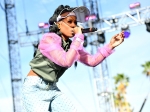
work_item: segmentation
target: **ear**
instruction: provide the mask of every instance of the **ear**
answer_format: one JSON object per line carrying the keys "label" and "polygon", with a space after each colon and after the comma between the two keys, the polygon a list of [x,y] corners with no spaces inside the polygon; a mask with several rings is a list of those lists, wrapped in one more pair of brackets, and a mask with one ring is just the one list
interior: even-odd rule
{"label": "ear", "polygon": [[57,23],[57,26],[60,30],[60,23]]}

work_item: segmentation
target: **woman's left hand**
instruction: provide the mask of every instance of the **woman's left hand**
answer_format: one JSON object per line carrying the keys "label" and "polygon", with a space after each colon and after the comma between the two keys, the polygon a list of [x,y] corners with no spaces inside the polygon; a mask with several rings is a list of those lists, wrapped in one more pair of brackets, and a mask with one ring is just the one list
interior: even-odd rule
{"label": "woman's left hand", "polygon": [[119,45],[124,41],[124,31],[122,31],[122,32],[113,36],[110,41],[109,46],[112,50],[113,49]]}

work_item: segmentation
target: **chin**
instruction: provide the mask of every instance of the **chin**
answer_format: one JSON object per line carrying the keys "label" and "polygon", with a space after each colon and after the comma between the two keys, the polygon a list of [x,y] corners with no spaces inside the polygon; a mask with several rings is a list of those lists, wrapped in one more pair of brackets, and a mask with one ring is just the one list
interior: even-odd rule
{"label": "chin", "polygon": [[76,34],[71,34],[67,36],[70,38],[74,37],[74,35]]}
{"label": "chin", "polygon": [[68,37],[71,38],[73,38],[73,36]]}
{"label": "chin", "polygon": [[73,32],[71,37],[74,37],[75,35]]}

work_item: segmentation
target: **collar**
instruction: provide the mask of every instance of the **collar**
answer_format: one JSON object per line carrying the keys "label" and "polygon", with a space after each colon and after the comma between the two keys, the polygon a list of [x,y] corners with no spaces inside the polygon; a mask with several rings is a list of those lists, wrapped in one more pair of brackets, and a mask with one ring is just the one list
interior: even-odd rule
{"label": "collar", "polygon": [[71,41],[70,39],[69,39],[65,41],[66,40],[62,39],[62,46],[66,52],[70,47]]}

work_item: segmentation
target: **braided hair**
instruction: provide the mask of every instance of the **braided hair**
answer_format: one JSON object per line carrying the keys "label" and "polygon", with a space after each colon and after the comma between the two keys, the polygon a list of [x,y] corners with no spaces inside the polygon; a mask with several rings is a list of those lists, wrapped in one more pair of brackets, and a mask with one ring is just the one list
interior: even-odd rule
{"label": "braided hair", "polygon": [[[49,28],[49,32],[53,32],[60,36],[61,34],[58,27],[55,23],[57,20],[57,18],[61,11],[66,8],[67,9],[71,9],[71,7],[67,5],[63,6],[65,5],[59,5],[61,6],[57,6],[59,7],[55,10],[53,16],[52,14],[52,18],[51,16],[49,20],[50,27]],[[68,12],[70,11],[64,10],[63,13]]]}

